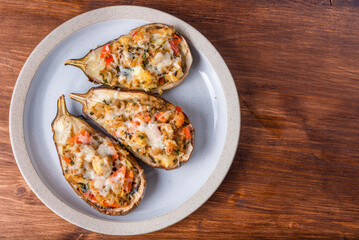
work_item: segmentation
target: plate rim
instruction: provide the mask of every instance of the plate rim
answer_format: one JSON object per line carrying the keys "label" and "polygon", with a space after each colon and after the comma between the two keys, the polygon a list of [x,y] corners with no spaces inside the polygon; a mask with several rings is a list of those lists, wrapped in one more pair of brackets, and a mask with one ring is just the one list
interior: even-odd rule
{"label": "plate rim", "polygon": [[[115,235],[132,235],[148,233],[165,228],[180,221],[195,211],[211,197],[221,184],[228,172],[237,151],[240,133],[240,107],[238,93],[232,76],[224,60],[209,40],[193,27],[182,20],[170,14],[151,8],[136,6],[121,5],[101,8],[83,13],[63,23],[46,36],[35,48],[24,63],[17,80],[12,95],[9,114],[9,131],[12,149],[17,165],[30,188],[43,203],[56,214],[75,225],[94,232]],[[28,154],[24,136],[24,110],[28,91],[33,78],[42,62],[55,47],[72,34],[86,27],[102,22],[118,19],[133,19],[154,22],[162,22],[176,27],[189,41],[193,45],[206,57],[217,74],[225,96],[227,115],[227,130],[224,144],[221,154],[214,170],[207,180],[192,197],[178,207],[165,214],[149,219],[128,222],[124,221],[119,222],[112,220],[99,219],[76,210],[56,197],[40,178],[35,169]]]}

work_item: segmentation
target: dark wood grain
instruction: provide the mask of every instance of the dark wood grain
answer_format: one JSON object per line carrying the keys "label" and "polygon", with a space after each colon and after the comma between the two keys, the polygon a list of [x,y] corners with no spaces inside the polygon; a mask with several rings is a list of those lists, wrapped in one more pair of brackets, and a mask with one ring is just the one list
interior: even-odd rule
{"label": "dark wood grain", "polygon": [[157,232],[135,237],[123,237],[123,239],[168,239],[172,238],[195,239],[211,239],[300,238],[359,239],[359,10],[359,0],[345,1],[334,0],[332,7],[329,0],[295,1],[208,1],[204,0],[178,1],[50,1],[46,0],[26,1],[0,0],[0,112],[0,238],[17,239],[109,239],[116,238],[87,231],[65,221],[52,212],[33,194],[20,174],[12,154],[8,131],[8,116],[11,94],[21,68],[34,47],[49,33],[60,24],[81,13],[104,6],[130,4],[146,6],[165,11],[184,20],[202,32],[216,47],[227,63],[233,75],[240,97],[242,121],[240,144],[232,166],[226,178],[215,194],[200,208],[187,218],[172,226]]}

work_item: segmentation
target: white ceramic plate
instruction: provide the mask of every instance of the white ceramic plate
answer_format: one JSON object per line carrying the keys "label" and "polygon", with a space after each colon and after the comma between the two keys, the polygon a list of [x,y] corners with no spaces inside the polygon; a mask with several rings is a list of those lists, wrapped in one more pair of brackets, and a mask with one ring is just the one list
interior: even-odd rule
{"label": "white ceramic plate", "polygon": [[[139,234],[158,230],[175,223],[187,216],[203,204],[219,186],[229,169],[237,148],[240,126],[240,112],[237,91],[229,71],[220,55],[205,37],[188,24],[168,14],[148,8],[129,6],[117,6],[94,10],[74,18],[61,25],[46,37],[35,49],[26,62],[18,78],[12,98],[10,110],[10,133],[13,151],[20,170],[34,193],[52,210],[60,216],[76,225],[92,231],[109,234],[122,235]],[[196,130],[195,149],[189,162],[178,169],[170,171],[152,168],[140,163],[144,167],[147,179],[147,187],[144,199],[134,211],[125,216],[107,216],[96,211],[78,197],[63,177],[55,147],[52,138],[51,124],[56,114],[56,100],[63,93],[66,97],[71,92],[84,93],[96,85],[89,82],[81,70],[71,66],[63,66],[66,59],[83,57],[89,50],[127,33],[134,28],[151,22],[158,22],[172,25],[188,39],[193,55],[193,65],[187,78],[177,87],[164,93],[163,97],[176,105],[181,106],[192,122]],[[67,97],[66,101],[71,114],[81,115],[81,106]]]}

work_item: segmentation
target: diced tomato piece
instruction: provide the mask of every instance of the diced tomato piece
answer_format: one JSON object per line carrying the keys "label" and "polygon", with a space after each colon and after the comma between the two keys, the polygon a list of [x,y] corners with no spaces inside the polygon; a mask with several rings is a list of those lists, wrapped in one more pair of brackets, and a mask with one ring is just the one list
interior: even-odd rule
{"label": "diced tomato piece", "polygon": [[110,205],[106,200],[104,201],[103,202],[103,206],[108,207],[110,207]]}
{"label": "diced tomato piece", "polygon": [[113,59],[112,55],[105,58],[105,65],[106,65],[110,64],[113,60]]}
{"label": "diced tomato piece", "polygon": [[170,42],[169,42],[173,51],[176,56],[178,55],[179,51],[179,50],[175,43],[171,40]]}
{"label": "diced tomato piece", "polygon": [[173,39],[172,40],[177,47],[181,41],[181,38],[175,34],[172,35]]}
{"label": "diced tomato piece", "polygon": [[127,193],[131,191],[132,187],[132,184],[133,180],[129,180],[128,179],[127,184],[125,188],[125,192],[127,192]]}
{"label": "diced tomato piece", "polygon": [[117,208],[118,207],[122,207],[117,203],[116,202],[114,203],[109,207]]}
{"label": "diced tomato piece", "polygon": [[132,37],[133,37],[138,33],[136,31],[132,33]]}
{"label": "diced tomato piece", "polygon": [[186,139],[191,139],[191,134],[189,129],[187,126],[183,128],[183,132]]}
{"label": "diced tomato piece", "polygon": [[183,112],[182,108],[178,106],[176,106],[175,110],[179,112]]}
{"label": "diced tomato piece", "polygon": [[71,158],[69,158],[65,156],[63,156],[63,158],[67,164],[71,165]]}
{"label": "diced tomato piece", "polygon": [[68,142],[68,143],[72,144],[76,143],[75,142],[79,144],[83,143],[86,144],[90,143],[92,139],[89,133],[89,132],[84,129],[81,129],[78,133],[73,136]]}
{"label": "diced tomato piece", "polygon": [[77,136],[77,134],[76,134],[70,138],[68,142],[70,144],[74,144],[76,140]]}
{"label": "diced tomato piece", "polygon": [[126,166],[121,166],[123,167],[120,167],[117,171],[113,173],[111,177],[115,177],[119,174],[123,175],[124,178],[126,174]]}
{"label": "diced tomato piece", "polygon": [[132,184],[134,176],[134,175],[133,171],[129,171],[128,173],[127,171],[125,178],[126,176],[126,183],[125,192],[130,192],[132,188]]}
{"label": "diced tomato piece", "polygon": [[101,59],[105,58],[110,51],[110,47],[109,44],[107,44],[103,46],[102,51],[100,55],[100,59]]}
{"label": "diced tomato piece", "polygon": [[116,202],[110,205],[106,200],[104,201],[103,202],[103,206],[108,207],[112,207],[113,208],[118,207],[122,207],[117,203]]}
{"label": "diced tomato piece", "polygon": [[127,179],[132,179],[133,181],[134,175],[133,171],[128,171],[125,176]]}
{"label": "diced tomato piece", "polygon": [[96,203],[97,203],[97,201],[96,197],[92,194],[90,194],[90,198],[91,202]]}

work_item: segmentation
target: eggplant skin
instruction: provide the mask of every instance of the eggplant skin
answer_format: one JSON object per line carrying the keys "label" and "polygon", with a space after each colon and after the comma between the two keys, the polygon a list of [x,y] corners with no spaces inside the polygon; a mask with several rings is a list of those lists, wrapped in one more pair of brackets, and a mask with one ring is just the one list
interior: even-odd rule
{"label": "eggplant skin", "polygon": [[62,157],[58,149],[58,143],[56,137],[56,124],[60,121],[66,118],[71,121],[75,121],[77,125],[84,127],[88,132],[95,133],[109,141],[114,145],[118,145],[118,143],[93,129],[90,125],[83,120],[70,114],[67,110],[64,100],[63,94],[58,101],[58,105],[57,114],[51,125],[53,133],[53,138],[58,156],[63,175],[68,183],[79,197],[89,205],[96,210],[101,213],[108,215],[125,215],[134,210],[138,206],[142,199],[143,199],[146,187],[146,178],[143,170],[141,166],[137,162],[130,154],[126,156],[126,159],[133,165],[133,169],[136,169],[138,172],[136,176],[136,181],[139,182],[137,192],[139,196],[136,198],[125,207],[104,207],[92,202],[82,194],[82,192],[78,189],[66,179],[66,175],[64,171],[65,168],[63,164]]}
{"label": "eggplant skin", "polygon": [[151,157],[147,157],[143,155],[138,154],[131,148],[127,142],[117,137],[113,132],[114,131],[109,131],[103,126],[97,122],[93,115],[89,114],[90,112],[88,106],[87,99],[90,99],[94,92],[103,90],[112,92],[118,96],[122,96],[123,95],[128,94],[136,96],[141,96],[138,98],[144,97],[157,100],[163,102],[167,106],[175,107],[175,106],[163,98],[155,95],[139,91],[127,90],[123,90],[108,88],[98,87],[96,88],[92,88],[85,94],[70,94],[70,98],[79,102],[83,105],[83,112],[86,116],[88,118],[95,123],[101,128],[114,138],[114,139],[118,141],[130,152],[138,159],[144,162],[150,166],[157,168],[161,168],[166,170],[170,170],[175,169],[181,166],[185,163],[188,162],[193,152],[195,145],[195,130],[192,124],[186,114],[184,112],[185,121],[188,125],[190,132],[191,138],[190,145],[192,149],[188,155],[188,157],[178,162],[178,164],[166,167],[155,161]]}
{"label": "eggplant skin", "polygon": [[[96,84],[100,84],[105,85],[111,87],[120,88],[126,90],[133,90],[144,91],[152,93],[157,93],[161,94],[163,91],[171,89],[175,87],[181,83],[185,79],[189,72],[193,61],[193,58],[188,44],[184,37],[178,32],[175,30],[174,34],[175,34],[180,38],[179,49],[179,53],[183,59],[182,64],[183,76],[176,81],[172,82],[170,81],[160,86],[156,87],[152,87],[147,89],[141,86],[135,87],[129,87],[124,84],[117,83],[116,85],[112,85],[106,81],[106,83],[99,74],[95,74],[93,70],[89,69],[89,65],[87,63],[90,53],[99,56],[103,47],[108,44],[112,44],[122,37],[127,36],[134,32],[137,29],[144,27],[162,28],[171,26],[159,23],[152,23],[150,24],[144,25],[136,28],[130,31],[129,34],[120,36],[120,37],[89,51],[83,58],[77,59],[70,59],[65,61],[65,65],[72,65],[77,67],[81,69],[88,78],[89,81]],[[102,63],[98,62],[97,68],[106,66]],[[139,79],[142,81],[144,79]]]}

